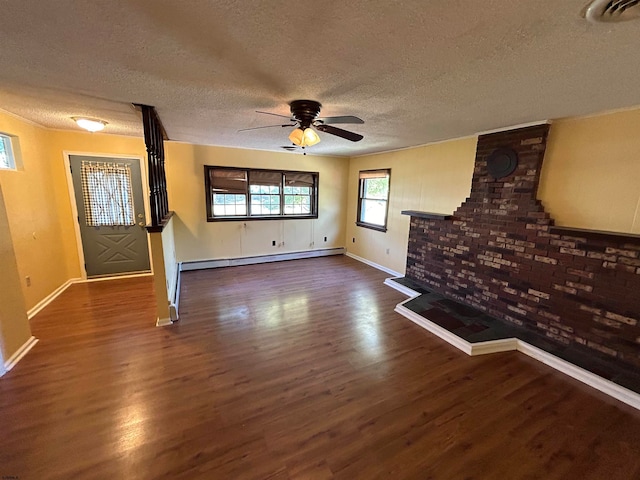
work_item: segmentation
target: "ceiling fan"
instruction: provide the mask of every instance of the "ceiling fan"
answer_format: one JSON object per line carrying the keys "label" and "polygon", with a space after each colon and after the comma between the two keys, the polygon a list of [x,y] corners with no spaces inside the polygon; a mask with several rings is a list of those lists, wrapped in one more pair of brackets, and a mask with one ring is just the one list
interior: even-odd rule
{"label": "ceiling fan", "polygon": [[290,103],[291,117],[269,112],[259,111],[255,112],[289,119],[290,123],[286,124],[272,125],[243,129],[238,131],[245,131],[264,128],[277,127],[296,127],[290,134],[289,137],[293,144],[303,148],[314,145],[320,142],[320,138],[314,130],[330,134],[355,142],[362,140],[364,138],[362,135],[333,126],[333,124],[364,124],[363,120],[354,116],[319,117],[321,106],[319,102],[311,100],[295,100]]}

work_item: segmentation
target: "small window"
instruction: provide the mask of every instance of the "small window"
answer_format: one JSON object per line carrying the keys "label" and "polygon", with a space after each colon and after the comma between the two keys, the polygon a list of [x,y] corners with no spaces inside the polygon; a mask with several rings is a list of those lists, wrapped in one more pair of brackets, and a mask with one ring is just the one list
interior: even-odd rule
{"label": "small window", "polygon": [[250,219],[296,218],[317,218],[317,196],[318,172],[294,172],[271,170],[205,166],[205,186],[207,193],[207,221]]}
{"label": "small window", "polygon": [[229,169],[217,169],[213,168],[208,171],[208,190],[211,196],[208,209],[209,217],[241,217],[247,215],[247,172],[243,170]]}
{"label": "small window", "polygon": [[284,173],[284,215],[311,215],[312,211],[314,186],[314,178],[312,174],[306,173]]}
{"label": "small window", "polygon": [[390,178],[390,169],[380,170],[360,171],[359,176],[359,192],[357,225],[381,231],[386,231],[387,223],[388,205]]}
{"label": "small window", "polygon": [[0,169],[15,170],[16,168],[15,154],[14,151],[12,137],[6,134],[0,133]]}
{"label": "small window", "polygon": [[135,224],[133,205],[133,198],[131,182],[131,172],[128,164],[118,164],[82,161],[81,168],[81,180],[86,221],[86,225],[95,227],[104,226],[130,226]]}
{"label": "small window", "polygon": [[281,215],[281,195],[282,173],[275,171],[264,171],[249,171],[250,216],[260,216]]}

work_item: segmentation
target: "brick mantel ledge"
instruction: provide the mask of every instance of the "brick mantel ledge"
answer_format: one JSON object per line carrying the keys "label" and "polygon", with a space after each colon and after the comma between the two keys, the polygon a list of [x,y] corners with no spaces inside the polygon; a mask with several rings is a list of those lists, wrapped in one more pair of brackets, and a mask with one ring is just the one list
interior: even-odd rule
{"label": "brick mantel ledge", "polygon": [[597,240],[608,240],[631,244],[640,244],[640,235],[636,234],[631,234],[619,232],[594,230],[559,226],[554,226],[550,227],[550,234],[576,236]]}
{"label": "brick mantel ledge", "polygon": [[400,211],[402,215],[409,215],[413,217],[423,218],[428,219],[445,220],[449,220],[453,218],[453,215],[449,214],[444,214],[428,212],[417,211],[411,210]]}

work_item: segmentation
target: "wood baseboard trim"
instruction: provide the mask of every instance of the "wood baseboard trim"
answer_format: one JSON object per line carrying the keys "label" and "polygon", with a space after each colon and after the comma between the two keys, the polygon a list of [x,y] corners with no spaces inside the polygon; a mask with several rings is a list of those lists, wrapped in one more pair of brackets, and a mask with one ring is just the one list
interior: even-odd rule
{"label": "wood baseboard trim", "polygon": [[621,386],[549,353],[525,342],[518,340],[518,351],[547,365],[569,376],[618,400],[636,409],[640,410],[640,394]]}
{"label": "wood baseboard trim", "polygon": [[158,316],[156,323],[156,327],[163,327],[168,326],[173,324],[171,318],[166,318],[160,319]]}
{"label": "wood baseboard trim", "polygon": [[74,278],[75,279],[70,279],[65,282],[51,293],[39,302],[33,307],[27,311],[27,316],[29,320],[30,320],[52,302],[60,295],[70,286],[75,283],[82,281],[82,279]]}
{"label": "wood baseboard trim", "polygon": [[397,305],[394,310],[426,330],[466,353],[472,356],[472,349],[471,344],[438,325],[421,316],[405,307],[403,304],[410,300],[410,299]]}
{"label": "wood baseboard trim", "polygon": [[402,278],[400,277],[389,278],[385,279],[384,284],[396,290],[410,298],[408,299],[414,298],[420,295],[420,293],[413,290],[408,287],[401,284],[397,282],[393,281],[393,278]]}
{"label": "wood baseboard trim", "polygon": [[512,338],[476,343],[470,343],[425,318],[406,308],[403,304],[411,299],[396,305],[395,311],[452,345],[471,356],[481,355],[515,350],[543,363],[558,371],[571,377],[634,408],[640,410],[640,394],[623,387],[545,351],[516,338]]}
{"label": "wood baseboard trim", "polygon": [[505,338],[507,339],[502,339],[482,342],[470,343],[471,352],[470,355],[473,356],[504,352],[517,350],[518,339],[514,338]]}
{"label": "wood baseboard trim", "polygon": [[11,370],[35,345],[38,341],[37,337],[31,336],[8,360],[4,363],[4,367],[5,373]]}
{"label": "wood baseboard trim", "polygon": [[242,257],[226,259],[218,259],[184,262],[179,263],[181,271],[188,271],[204,269],[257,264],[299,259],[313,258],[336,255],[341,255],[345,253],[345,248],[332,248],[328,249],[324,249],[268,255],[248,257]]}
{"label": "wood baseboard trim", "polygon": [[345,255],[358,261],[366,264],[375,268],[391,275],[395,277],[402,277],[403,275],[402,273],[396,272],[388,268],[366,259],[349,252],[346,252]]}

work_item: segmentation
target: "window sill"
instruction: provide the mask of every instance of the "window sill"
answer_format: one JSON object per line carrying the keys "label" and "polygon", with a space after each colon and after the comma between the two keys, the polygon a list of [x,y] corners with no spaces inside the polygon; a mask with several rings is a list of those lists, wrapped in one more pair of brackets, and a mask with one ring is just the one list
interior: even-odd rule
{"label": "window sill", "polygon": [[386,232],[388,229],[384,226],[375,225],[361,222],[356,222],[356,225],[360,227],[366,228],[382,232]]}

